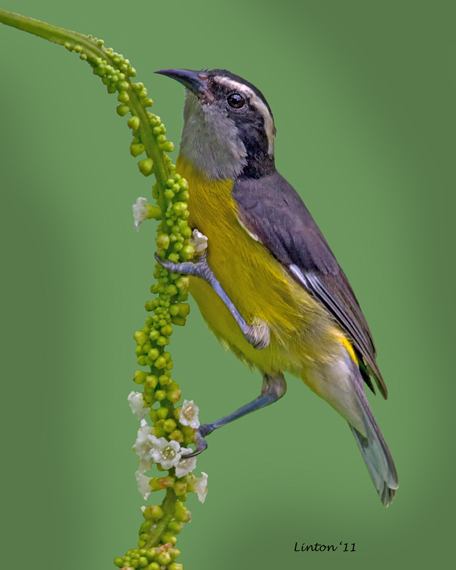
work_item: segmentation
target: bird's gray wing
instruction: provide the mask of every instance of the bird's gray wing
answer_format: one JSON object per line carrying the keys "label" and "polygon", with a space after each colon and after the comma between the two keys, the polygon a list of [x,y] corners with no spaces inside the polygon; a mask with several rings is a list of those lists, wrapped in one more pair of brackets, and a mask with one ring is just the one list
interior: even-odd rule
{"label": "bird's gray wing", "polygon": [[260,179],[240,178],[235,182],[232,193],[238,212],[239,220],[251,234],[257,236],[259,240],[269,251],[312,296],[324,305],[351,341],[360,361],[360,369],[367,384],[374,391],[370,376],[374,377],[381,393],[386,399],[387,395],[386,387],[376,363],[376,350],[369,327],[347,278],[310,213],[295,190],[277,171]]}

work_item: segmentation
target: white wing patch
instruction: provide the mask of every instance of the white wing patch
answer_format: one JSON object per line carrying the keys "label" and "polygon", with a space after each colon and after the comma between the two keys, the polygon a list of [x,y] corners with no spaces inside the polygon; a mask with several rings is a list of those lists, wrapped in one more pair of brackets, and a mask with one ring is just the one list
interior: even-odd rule
{"label": "white wing patch", "polygon": [[258,241],[259,241],[259,237],[255,234],[249,231],[249,230],[241,220],[238,214],[237,218],[240,225],[248,234],[253,240]]}
{"label": "white wing patch", "polygon": [[274,151],[274,147],[275,129],[273,119],[267,107],[261,99],[251,89],[244,85],[226,77],[219,76],[214,78],[215,81],[230,88],[237,91],[248,99],[251,105],[255,107],[261,114],[263,118],[266,133],[268,140],[268,154],[273,157]]}

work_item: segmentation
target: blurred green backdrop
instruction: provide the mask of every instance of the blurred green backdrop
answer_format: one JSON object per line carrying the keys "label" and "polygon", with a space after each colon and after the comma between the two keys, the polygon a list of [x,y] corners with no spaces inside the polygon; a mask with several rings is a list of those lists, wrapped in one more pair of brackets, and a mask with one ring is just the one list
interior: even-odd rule
{"label": "blurred green backdrop", "polygon": [[[274,112],[278,134],[276,148],[278,169],[301,193],[349,277],[373,331],[390,399],[369,398],[395,459],[401,484],[396,500],[387,511],[381,506],[350,431],[336,413],[293,378],[287,395],[280,403],[213,434],[198,467],[209,474],[210,491],[204,506],[190,497],[193,520],[180,536],[181,560],[188,569],[364,568],[437,567],[449,556],[454,540],[454,373],[448,357],[453,354],[454,212],[455,51],[453,2],[333,0],[312,1],[208,0],[161,2],[139,0],[131,5],[83,0],[70,4],[49,0],[5,0],[0,7],[100,38],[132,61],[166,124],[170,141],[179,142],[184,89],[152,71],[166,67],[201,68],[225,67],[247,78],[264,92]],[[112,568],[111,560],[136,544],[142,502],[135,485],[136,458],[131,449],[138,426],[127,405],[135,363],[132,333],[144,323],[144,305],[152,279],[155,226],[151,222],[134,232],[131,205],[138,196],[149,196],[151,180],[142,178],[128,150],[130,135],[124,120],[115,115],[116,101],[75,55],[20,31],[0,26],[0,138],[2,278],[2,521],[3,567],[46,569]],[[197,401],[204,422],[216,419],[257,395],[261,381],[217,345],[194,306],[186,328],[175,331],[172,344],[176,376],[187,398]],[[294,542],[335,544],[355,542],[357,553],[295,553]]]}

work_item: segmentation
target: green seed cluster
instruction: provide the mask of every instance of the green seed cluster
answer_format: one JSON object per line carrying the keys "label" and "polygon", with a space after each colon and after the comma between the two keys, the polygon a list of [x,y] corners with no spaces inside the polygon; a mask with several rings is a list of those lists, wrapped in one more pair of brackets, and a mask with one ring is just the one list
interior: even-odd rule
{"label": "green seed cluster", "polygon": [[[103,41],[89,37],[89,43],[64,42],[65,47],[90,64],[95,75],[99,76],[109,93],[118,93],[117,113],[122,117],[130,113],[127,123],[133,134],[129,153],[136,158],[146,152],[147,157],[138,162],[139,171],[145,176],[161,171],[161,177],[153,187],[152,196],[158,202],[157,206],[147,205],[149,218],[161,219],[156,240],[159,257],[175,262],[191,260],[195,252],[190,242],[191,230],[188,225],[188,184],[176,171],[168,155],[156,151],[172,152],[175,146],[166,139],[166,129],[159,116],[147,111],[153,104],[143,84],[130,81],[137,72],[122,55],[103,47]],[[151,286],[151,293],[158,295],[144,306],[149,313],[143,328],[135,332],[137,364],[149,370],[136,370],[133,381],[144,388],[144,405],[151,408],[150,414],[154,436],[176,441],[185,446],[194,442],[195,429],[180,424],[178,403],[181,398],[181,389],[171,376],[173,365],[170,353],[166,349],[173,331],[173,325],[183,326],[189,313],[188,294],[189,277],[170,273],[157,263],[153,272],[157,283]],[[120,568],[145,568],[149,570],[183,570],[183,565],[175,562],[181,551],[174,547],[183,524],[190,521],[190,511],[183,506],[187,498],[187,477],[177,478],[172,468],[167,476],[150,478],[151,491],[166,490],[166,496],[161,506],[151,505],[144,509],[145,520],[139,531],[138,548],[129,550],[123,558],[114,558],[114,565]],[[152,155],[159,164],[157,170]]]}
{"label": "green seed cluster", "polygon": [[183,570],[183,565],[175,561],[181,553],[179,549],[174,548],[171,543],[159,547],[144,549],[132,549],[127,552],[123,558],[114,558],[114,565],[120,568],[140,568],[148,570],[161,570],[165,567],[168,570]]}

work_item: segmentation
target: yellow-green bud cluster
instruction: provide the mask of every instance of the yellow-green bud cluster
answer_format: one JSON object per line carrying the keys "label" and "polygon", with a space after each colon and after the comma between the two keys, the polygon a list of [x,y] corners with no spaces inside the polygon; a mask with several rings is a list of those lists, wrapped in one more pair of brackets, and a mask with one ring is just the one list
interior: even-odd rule
{"label": "yellow-green bud cluster", "polygon": [[165,567],[168,570],[183,570],[183,565],[174,561],[181,555],[181,551],[173,547],[172,543],[168,543],[159,547],[155,547],[147,549],[132,549],[127,552],[123,558],[114,558],[114,565],[120,568],[129,568],[151,570],[161,570]]}
{"label": "yellow-green bud cluster", "polygon": [[[146,157],[137,162],[139,170],[145,177],[155,172],[154,158],[159,162],[160,181],[153,187],[152,194],[159,206],[149,206],[149,218],[162,218],[156,240],[159,256],[175,262],[191,260],[195,252],[190,242],[191,230],[188,225],[188,183],[175,172],[171,159],[165,154],[157,153],[155,149],[166,152],[174,151],[174,145],[167,140],[165,127],[158,116],[147,111],[153,104],[143,84],[130,81],[137,73],[126,58],[112,50],[103,48],[103,41],[89,36],[77,42],[69,40],[63,44],[70,51],[76,51],[81,59],[89,63],[95,75],[99,76],[109,93],[117,93],[117,114],[123,117],[130,114],[127,123],[133,132],[130,154],[136,158],[146,153]],[[179,409],[175,407],[181,398],[181,390],[171,376],[173,365],[171,354],[166,350],[175,325],[184,326],[190,308],[187,302],[189,280],[187,276],[171,274],[157,262],[154,273],[157,283],[151,286],[151,292],[159,295],[146,303],[146,310],[150,313],[142,329],[135,332],[137,364],[149,370],[136,370],[133,380],[144,387],[143,399],[145,407],[151,408],[150,415],[155,437],[178,441],[184,447],[194,442],[195,429],[180,424]],[[190,521],[190,511],[183,506],[187,496],[187,476],[176,478],[174,467],[164,477],[151,477],[150,482],[151,491],[166,490],[166,497],[161,506],[151,505],[144,509],[145,522],[140,527],[138,548],[129,550],[123,558],[116,558],[113,563],[120,568],[145,568],[149,570],[182,570],[183,566],[175,561],[181,552],[175,546],[184,522]],[[158,471],[164,470],[157,464]]]}
{"label": "yellow-green bud cluster", "polygon": [[[133,130],[134,138],[129,151],[136,158],[148,150],[141,140],[140,130],[141,120],[149,121],[149,127],[160,150],[171,153],[174,149],[173,143],[168,141],[166,135],[166,130],[159,117],[147,111],[147,108],[154,106],[151,98],[147,96],[147,90],[142,82],[132,83],[131,78],[136,76],[136,70],[131,66],[130,61],[110,48],[106,49],[103,46],[104,41],[89,37],[89,44],[66,41],[63,45],[70,51],[76,51],[81,59],[86,61],[91,65],[94,74],[100,77],[103,83],[107,88],[108,93],[118,93],[118,102],[117,113],[122,117],[131,113],[127,121],[128,126]],[[153,158],[149,156],[138,163],[139,170],[145,176],[152,175],[154,168]],[[167,168],[172,164],[168,161]]]}
{"label": "yellow-green bud cluster", "polygon": [[[155,283],[149,290],[158,297],[145,303],[145,308],[149,314],[143,327],[135,333],[137,364],[149,370],[137,370],[133,378],[134,382],[143,386],[144,405],[149,408],[154,437],[177,441],[184,447],[194,442],[195,429],[181,425],[178,404],[182,394],[179,385],[172,378],[173,361],[167,347],[170,343],[174,325],[183,326],[189,313],[188,294],[189,277],[171,273],[157,263],[154,270]],[[169,470],[166,476],[150,478],[150,491],[166,490],[167,494],[162,506],[150,505],[143,510],[145,520],[139,531],[138,549],[131,550],[122,558],[115,559],[114,564],[120,567],[135,568],[182,570],[183,566],[175,561],[180,552],[175,546],[183,524],[190,521],[190,511],[183,506],[187,498],[187,477],[176,478],[174,468]],[[192,233],[187,221],[189,214],[187,205],[189,196],[187,181],[177,174],[170,158],[164,153],[163,160],[168,177],[164,188],[157,182],[153,187],[152,195],[159,205],[157,211],[164,214],[156,234],[157,256],[175,263],[192,259],[195,253],[190,241]],[[162,151],[171,152],[175,146],[166,140],[166,129],[159,116],[146,112],[153,135]],[[139,118],[133,114],[128,120],[128,125],[133,131],[134,137],[130,147],[131,156],[138,157],[146,150],[146,145],[141,139]],[[142,83],[135,83],[131,88],[145,107],[153,105]],[[139,171],[146,177],[154,171],[154,162],[148,157],[138,163]],[[123,116],[127,114],[128,100],[120,90],[118,113]],[[168,493],[175,498],[169,502]],[[158,471],[164,470],[157,464]],[[152,543],[155,548],[148,548]]]}

